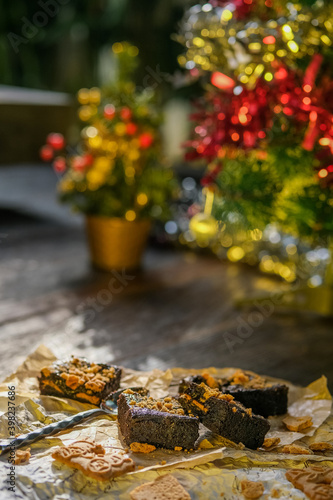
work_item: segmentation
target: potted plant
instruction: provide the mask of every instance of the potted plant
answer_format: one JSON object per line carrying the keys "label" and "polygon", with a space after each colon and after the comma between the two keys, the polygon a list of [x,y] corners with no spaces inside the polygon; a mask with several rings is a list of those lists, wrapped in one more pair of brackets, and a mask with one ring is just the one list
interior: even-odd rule
{"label": "potted plant", "polygon": [[46,145],[41,150],[42,159],[49,161],[53,160],[54,170],[60,175],[59,190],[61,200],[71,204],[75,211],[83,213],[86,217],[86,225],[92,263],[97,267],[106,270],[138,267],[148,238],[152,219],[166,215],[168,208],[168,202],[174,191],[175,183],[171,169],[161,165],[161,140],[159,132],[161,117],[157,110],[155,93],[150,89],[137,92],[131,77],[137,64],[138,49],[127,42],[114,44],[113,48],[117,69],[117,77],[114,83],[101,91],[99,88],[81,89],[78,93],[79,108],[78,115],[83,124],[78,145],[74,151],[65,147],[64,138],[59,134],[49,134]]}

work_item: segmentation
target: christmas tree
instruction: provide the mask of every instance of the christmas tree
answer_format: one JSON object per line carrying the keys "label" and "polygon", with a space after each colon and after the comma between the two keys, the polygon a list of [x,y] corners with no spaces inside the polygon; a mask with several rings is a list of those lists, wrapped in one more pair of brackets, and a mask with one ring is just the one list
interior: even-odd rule
{"label": "christmas tree", "polygon": [[[332,57],[333,5],[329,2],[318,1],[308,5],[278,0],[211,0],[193,6],[186,12],[176,39],[186,47],[184,53],[178,57],[180,65],[185,68],[194,80],[203,82],[204,94],[195,104],[195,111],[191,117],[194,124],[191,140],[187,144],[187,160],[203,162],[208,168],[202,180],[206,202],[204,213],[193,216],[190,226],[200,246],[205,246],[212,239],[217,254],[220,241],[227,249],[230,260],[241,260],[251,246],[249,242],[261,240],[267,228],[274,228],[274,239],[277,231],[283,231],[312,245],[328,246],[333,230],[332,208],[333,204],[333,102]],[[284,266],[264,253],[260,262],[262,270],[275,269],[279,275],[291,282],[296,278],[295,265]],[[288,239],[287,258],[295,254],[295,240]],[[243,246],[234,246],[237,239],[243,242]],[[216,238],[218,220],[221,231]],[[225,237],[229,230],[233,237]]]}
{"label": "christmas tree", "polygon": [[126,42],[114,44],[112,48],[114,64],[113,81],[102,89],[95,87],[88,89],[84,88],[78,91],[78,116],[82,124],[80,138],[75,148],[66,146],[64,138],[59,134],[49,134],[46,145],[41,149],[41,156],[44,161],[52,161],[56,173],[60,176],[59,191],[61,200],[70,204],[74,210],[88,215],[123,218],[131,222],[138,219],[167,218],[169,213],[169,202],[177,191],[177,186],[170,168],[166,168],[162,152],[162,143],[159,127],[161,120],[156,93],[148,88],[140,92],[136,88],[133,76],[138,64],[138,48]]}
{"label": "christmas tree", "polygon": [[245,229],[262,230],[270,223],[276,223],[281,228],[296,235],[319,240],[327,239],[333,232],[332,208],[333,204],[332,182],[333,178],[333,102],[332,58],[333,4],[316,1],[311,7],[280,0],[211,0],[210,2],[194,5],[185,15],[177,38],[187,49],[179,58],[179,63],[190,72],[193,78],[202,78],[206,90],[192,117],[194,123],[193,138],[188,142],[187,160],[204,160],[208,165],[208,171],[202,182],[206,189],[214,192],[213,215],[225,223],[230,222],[230,217]]}

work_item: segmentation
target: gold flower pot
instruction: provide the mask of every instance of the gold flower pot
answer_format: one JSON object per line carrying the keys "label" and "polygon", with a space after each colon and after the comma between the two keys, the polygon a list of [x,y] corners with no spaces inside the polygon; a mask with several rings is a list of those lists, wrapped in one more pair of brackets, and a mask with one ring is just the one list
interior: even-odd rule
{"label": "gold flower pot", "polygon": [[107,271],[126,269],[134,269],[140,267],[142,256],[146,246],[151,226],[151,221],[147,219],[130,222],[121,218],[112,218],[97,216],[86,216],[86,226],[91,258],[93,265],[100,269]]}

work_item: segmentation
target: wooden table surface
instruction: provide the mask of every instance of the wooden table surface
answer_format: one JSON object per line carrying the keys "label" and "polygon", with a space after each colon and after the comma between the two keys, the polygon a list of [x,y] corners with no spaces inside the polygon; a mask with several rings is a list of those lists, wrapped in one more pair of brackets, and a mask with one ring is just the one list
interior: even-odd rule
{"label": "wooden table surface", "polygon": [[[172,250],[150,249],[146,256],[143,271],[132,273],[131,280],[122,279],[122,286],[117,277],[93,270],[89,264],[83,227],[69,227],[58,222],[26,217],[18,217],[2,212],[0,234],[0,343],[0,377],[12,372],[30,351],[43,342],[60,357],[71,354],[85,355],[92,360],[110,361],[137,369],[165,368],[175,366],[191,367],[226,366],[240,367],[306,384],[325,374],[333,391],[333,363],[332,320],[305,315],[274,313],[262,319],[261,324],[247,331],[244,325],[254,318],[234,307],[233,297],[244,294],[274,283],[253,269],[221,262],[213,258]],[[227,344],[226,338],[236,341],[231,349]]]}

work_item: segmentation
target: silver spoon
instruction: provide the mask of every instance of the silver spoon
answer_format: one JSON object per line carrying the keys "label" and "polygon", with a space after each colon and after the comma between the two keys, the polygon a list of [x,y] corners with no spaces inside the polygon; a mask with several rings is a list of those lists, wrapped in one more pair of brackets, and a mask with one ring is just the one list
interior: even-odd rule
{"label": "silver spoon", "polygon": [[106,400],[102,401],[100,407],[82,412],[79,413],[73,416],[68,417],[63,420],[47,425],[44,427],[13,439],[1,440],[0,445],[0,455],[4,454],[30,444],[47,436],[49,436],[71,427],[91,417],[101,414],[117,415],[117,401],[120,394],[126,389],[130,389],[134,392],[138,392],[141,394],[147,394],[148,390],[136,387],[130,388],[120,389],[109,396]]}

